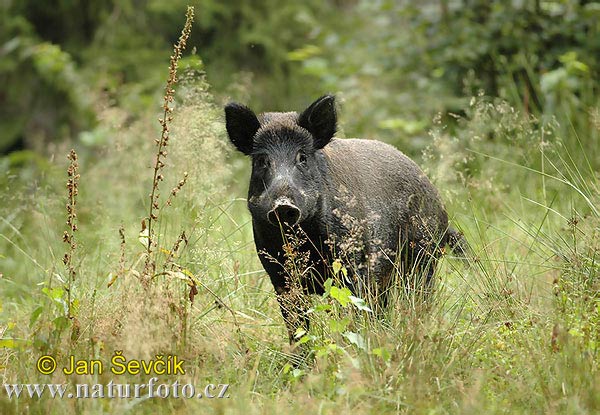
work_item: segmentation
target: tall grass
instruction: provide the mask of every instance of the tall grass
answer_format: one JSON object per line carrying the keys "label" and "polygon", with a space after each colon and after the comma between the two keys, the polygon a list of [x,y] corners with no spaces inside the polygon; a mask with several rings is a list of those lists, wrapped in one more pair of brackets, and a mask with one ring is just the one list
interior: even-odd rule
{"label": "tall grass", "polygon": [[[428,301],[416,301],[398,286],[383,317],[374,316],[360,299],[333,283],[324,296],[311,298],[311,330],[299,337],[315,360],[299,368],[291,364],[291,351],[272,287],[257,258],[243,195],[247,171],[243,161],[228,154],[220,108],[209,92],[198,57],[191,56],[180,76],[163,175],[165,189],[179,189],[151,226],[156,234],[155,267],[143,285],[148,242],[139,225],[149,212],[148,193],[156,184],[151,173],[157,159],[151,138],[158,135],[151,115],[126,126],[127,111],[109,106],[99,114],[114,140],[94,156],[79,150],[77,251],[70,257],[78,278],[71,279],[62,262],[64,218],[64,160],[57,157],[32,185],[28,177],[2,177],[4,206],[0,207],[1,372],[4,383],[147,383],[146,376],[77,375],[40,375],[35,367],[38,356],[51,353],[64,366],[68,355],[108,362],[116,349],[131,358],[147,359],[159,354],[176,354],[186,361],[186,375],[179,382],[231,384],[228,399],[113,399],[10,399],[0,392],[0,413],[346,413],[594,413],[600,409],[598,353],[600,318],[599,278],[600,224],[597,161],[563,145],[581,140],[555,121],[543,124],[504,103],[477,96],[452,137],[440,122],[431,132],[431,145],[424,157],[425,167],[440,189],[454,223],[464,231],[476,258],[465,264],[448,253],[436,271],[436,289]],[[70,308],[79,323],[76,331],[64,312]],[[343,272],[340,262],[333,274]]]}

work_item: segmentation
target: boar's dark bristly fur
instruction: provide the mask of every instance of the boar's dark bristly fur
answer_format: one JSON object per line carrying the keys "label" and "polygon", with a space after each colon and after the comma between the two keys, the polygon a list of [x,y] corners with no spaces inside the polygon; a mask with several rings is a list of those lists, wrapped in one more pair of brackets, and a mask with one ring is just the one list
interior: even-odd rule
{"label": "boar's dark bristly fur", "polygon": [[[425,276],[425,285],[429,284],[442,247],[449,243],[458,245],[461,238],[457,232],[448,228],[448,217],[437,191],[419,167],[405,155],[390,145],[374,140],[334,138],[337,120],[334,96],[327,95],[318,99],[300,114],[295,112],[254,114],[248,107],[232,102],[225,107],[227,133],[237,149],[252,158],[252,168],[248,196],[248,205],[252,218],[255,243],[259,257],[274,286],[292,343],[297,327],[308,328],[308,319],[305,314],[305,302],[292,295],[292,285],[283,264],[287,255],[284,250],[285,230],[300,229],[306,240],[299,249],[309,255],[310,271],[302,274],[300,283],[302,294],[323,293],[324,283],[330,274],[331,263],[343,253],[343,243],[353,232],[347,218],[355,219],[359,225],[361,252],[347,257],[354,262],[348,265],[349,275],[344,281],[355,294],[364,295],[374,283],[376,293],[386,293],[394,272],[406,274],[417,271]],[[385,303],[385,294],[380,301]]]}

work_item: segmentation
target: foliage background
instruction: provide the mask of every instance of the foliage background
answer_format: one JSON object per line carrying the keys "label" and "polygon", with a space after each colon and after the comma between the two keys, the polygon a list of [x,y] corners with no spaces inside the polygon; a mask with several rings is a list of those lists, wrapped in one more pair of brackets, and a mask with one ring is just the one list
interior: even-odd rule
{"label": "foliage background", "polygon": [[[108,359],[116,348],[142,359],[164,350],[176,351],[192,362],[191,379],[198,384],[211,379],[235,384],[235,399],[212,404],[192,402],[128,403],[77,403],[47,400],[14,402],[1,395],[0,412],[118,411],[191,410],[199,407],[216,412],[287,410],[435,413],[501,412],[592,413],[599,409],[598,344],[600,333],[598,171],[600,163],[599,136],[600,2],[563,0],[313,1],[186,1],[134,0],[41,2],[4,0],[0,5],[0,279],[2,370],[3,382],[42,381],[33,364],[42,352]],[[440,189],[454,223],[464,230],[480,260],[466,268],[449,258],[440,269],[440,291],[433,307],[425,312],[409,301],[398,301],[387,323],[376,323],[350,313],[343,301],[326,312],[327,299],[316,300],[316,329],[308,341],[320,361],[311,369],[290,369],[284,331],[268,281],[255,256],[245,200],[247,160],[231,151],[224,134],[221,106],[230,99],[246,103],[257,111],[299,110],[327,91],[337,94],[340,105],[340,135],[375,138],[389,142],[417,160]],[[161,248],[169,250],[183,228],[189,231],[191,244],[177,261],[204,283],[193,305],[185,282],[160,277],[148,292],[131,273],[120,273],[120,225],[125,230],[127,270],[135,269],[140,222],[147,213],[154,139],[159,135],[158,117],[171,47],[179,36],[187,3],[196,6],[196,21],[180,70],[165,188],[175,186],[186,170],[189,180],[171,209],[163,211],[160,224]],[[81,329],[64,319],[66,273],[62,264],[66,155],[75,146],[80,156],[78,279],[73,289]],[[54,382],[75,381],[55,376]],[[116,284],[106,287],[116,273]]]}

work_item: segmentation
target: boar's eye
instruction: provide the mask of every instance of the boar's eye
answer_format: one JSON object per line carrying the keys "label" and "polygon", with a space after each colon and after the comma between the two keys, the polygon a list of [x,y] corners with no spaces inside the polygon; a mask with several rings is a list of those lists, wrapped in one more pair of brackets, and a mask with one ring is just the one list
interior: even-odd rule
{"label": "boar's eye", "polygon": [[305,153],[303,151],[299,151],[296,156],[296,163],[300,165],[306,165],[307,161],[307,157]]}

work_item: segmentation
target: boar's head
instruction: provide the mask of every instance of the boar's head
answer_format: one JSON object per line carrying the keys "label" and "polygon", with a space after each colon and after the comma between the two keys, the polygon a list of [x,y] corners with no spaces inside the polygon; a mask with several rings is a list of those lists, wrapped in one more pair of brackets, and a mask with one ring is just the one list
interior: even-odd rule
{"label": "boar's head", "polygon": [[227,132],[231,141],[238,150],[252,158],[252,170],[248,198],[248,206],[255,221],[276,226],[285,223],[292,225],[311,219],[318,213],[320,200],[324,184],[324,155],[320,150],[329,143],[336,130],[336,114],[334,97],[329,94],[318,99],[299,115],[295,112],[287,113],[266,113],[258,117],[246,106],[230,102],[225,108]]}

